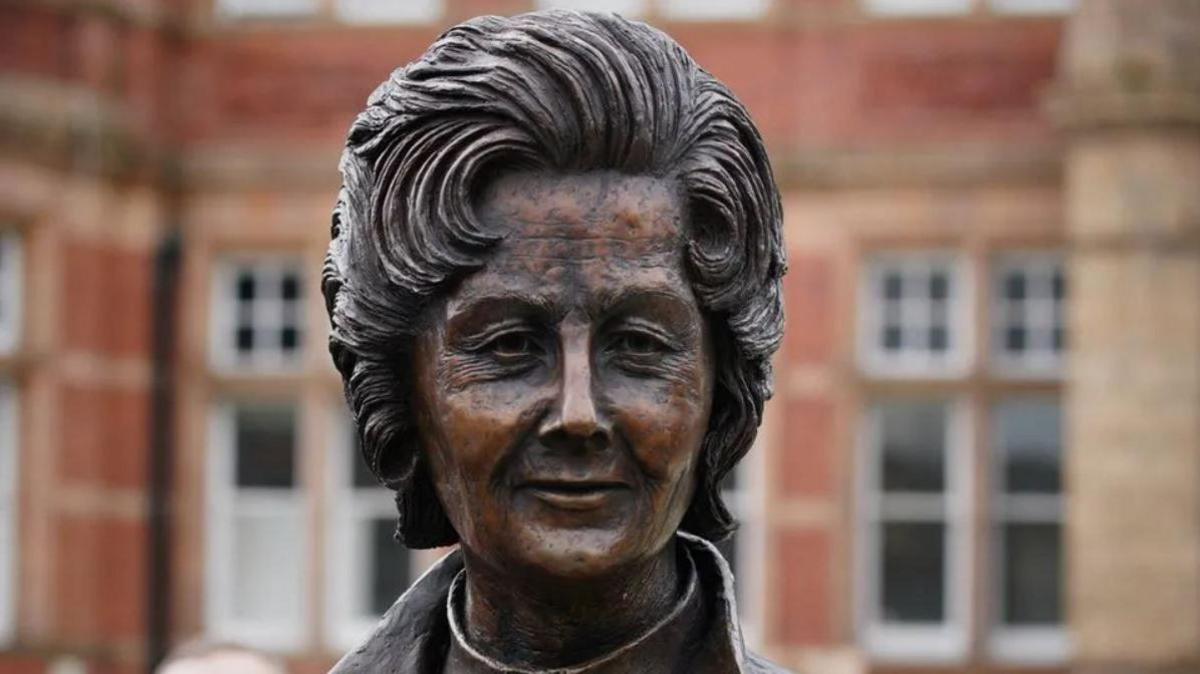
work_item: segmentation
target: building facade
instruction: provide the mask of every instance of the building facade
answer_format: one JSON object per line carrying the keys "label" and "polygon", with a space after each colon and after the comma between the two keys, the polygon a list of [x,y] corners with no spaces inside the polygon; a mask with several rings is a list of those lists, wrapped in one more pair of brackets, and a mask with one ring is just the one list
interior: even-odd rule
{"label": "building facade", "polygon": [[407,553],[392,542],[392,500],[359,465],[338,379],[324,347],[327,322],[317,287],[346,129],[370,91],[395,67],[414,59],[446,26],[482,13],[509,14],[547,6],[614,10],[661,25],[748,105],[767,141],[785,201],[787,333],[759,442],[726,490],[744,525],[724,549],[736,569],[746,638],[761,652],[801,672],[1200,672],[1200,190],[1200,10],[1188,0],[512,0],[14,0],[0,11],[0,674],[142,672],[170,646],[195,639],[241,642],[284,655],[295,672],[324,672],[438,552]]}

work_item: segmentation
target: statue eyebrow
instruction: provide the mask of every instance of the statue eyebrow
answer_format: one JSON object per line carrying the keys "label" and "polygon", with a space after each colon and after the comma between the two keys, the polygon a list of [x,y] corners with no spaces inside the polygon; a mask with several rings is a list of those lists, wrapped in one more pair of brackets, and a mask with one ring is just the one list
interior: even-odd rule
{"label": "statue eyebrow", "polygon": [[593,309],[595,317],[607,316],[623,311],[635,310],[648,301],[654,303],[651,308],[656,315],[681,328],[691,323],[692,313],[688,310],[690,305],[689,297],[680,293],[674,286],[656,283],[599,289],[598,300]]}
{"label": "statue eyebrow", "polygon": [[549,297],[538,293],[519,292],[501,289],[483,291],[477,295],[470,296],[459,303],[455,303],[448,307],[446,326],[452,330],[482,321],[491,322],[522,315],[528,317],[553,318],[562,313],[563,309]]}

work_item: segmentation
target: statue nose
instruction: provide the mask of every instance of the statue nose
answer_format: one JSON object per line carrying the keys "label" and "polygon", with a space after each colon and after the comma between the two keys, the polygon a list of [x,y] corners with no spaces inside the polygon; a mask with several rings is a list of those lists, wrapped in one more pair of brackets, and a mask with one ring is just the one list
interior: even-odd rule
{"label": "statue nose", "polygon": [[607,415],[598,403],[587,337],[583,335],[575,339],[564,340],[557,395],[539,430],[540,439],[547,447],[568,449],[601,450],[610,446],[612,430]]}

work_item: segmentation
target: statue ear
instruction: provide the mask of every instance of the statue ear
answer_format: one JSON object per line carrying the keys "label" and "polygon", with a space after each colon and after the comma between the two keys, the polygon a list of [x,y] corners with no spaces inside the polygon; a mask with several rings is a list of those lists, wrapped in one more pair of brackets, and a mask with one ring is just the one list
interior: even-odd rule
{"label": "statue ear", "polygon": [[[381,457],[379,472],[380,476],[388,486],[396,490],[395,500],[399,516],[396,533],[398,539],[408,548],[421,549],[447,546],[458,542],[459,536],[447,516],[434,487],[423,453],[415,444],[415,438],[401,442],[410,446],[396,448],[384,455],[396,456],[396,459]],[[396,460],[405,466],[391,466],[391,460]]]}

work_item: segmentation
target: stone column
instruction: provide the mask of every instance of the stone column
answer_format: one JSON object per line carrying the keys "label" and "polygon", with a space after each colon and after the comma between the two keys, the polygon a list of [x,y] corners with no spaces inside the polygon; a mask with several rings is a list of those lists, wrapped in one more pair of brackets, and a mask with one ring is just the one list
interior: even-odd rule
{"label": "stone column", "polygon": [[1068,618],[1075,645],[1076,672],[1200,672],[1200,0],[1081,0],[1068,28],[1050,110],[1065,131],[1065,194],[1070,242],[1070,362],[1068,379],[1067,476],[1069,495],[1067,547]]}

